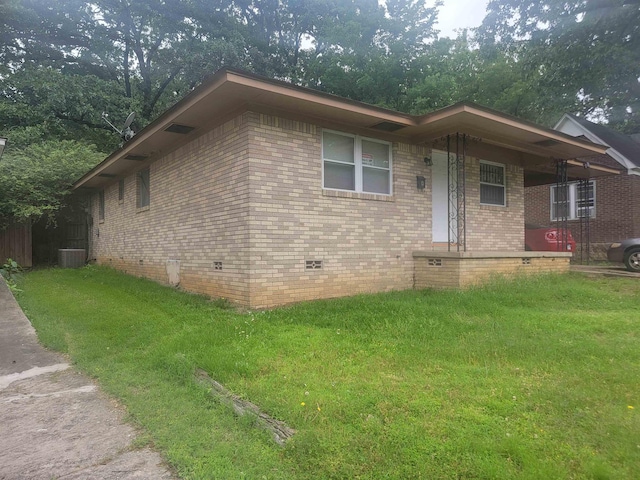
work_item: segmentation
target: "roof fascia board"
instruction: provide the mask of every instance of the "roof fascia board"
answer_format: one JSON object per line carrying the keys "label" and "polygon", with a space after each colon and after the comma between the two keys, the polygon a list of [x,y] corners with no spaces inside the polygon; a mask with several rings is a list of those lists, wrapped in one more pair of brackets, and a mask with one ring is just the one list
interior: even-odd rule
{"label": "roof fascia board", "polygon": [[566,113],[565,113],[556,124],[552,129],[561,131],[560,130],[561,125],[565,123],[567,119],[572,120],[574,120]]}
{"label": "roof fascia board", "polygon": [[633,169],[636,165],[628,159],[614,148],[610,146],[603,140],[586,127],[567,114],[565,114],[561,120],[556,126],[556,128],[561,128],[565,121],[569,121],[574,126],[584,133],[584,135],[591,141],[607,146],[606,153],[623,166],[628,169]]}
{"label": "roof fascia board", "polygon": [[426,125],[462,113],[466,113],[509,126],[536,134],[565,143],[584,148],[598,154],[602,154],[606,153],[605,148],[599,145],[593,145],[589,142],[581,140],[566,134],[532,124],[528,122],[497,112],[491,111],[466,102],[462,102],[442,109],[432,113],[421,116],[418,120],[419,125]]}
{"label": "roof fascia board", "polygon": [[169,109],[157,119],[148,125],[121,148],[117,150],[110,155],[102,162],[88,172],[75,182],[72,188],[74,190],[82,186],[88,180],[103,171],[116,161],[130,153],[134,148],[142,143],[157,132],[165,128],[178,116],[194,104],[218,88],[225,82],[227,73],[226,71],[222,71],[212,77],[210,81],[190,93],[182,100]]}
{"label": "roof fascia board", "polygon": [[597,164],[593,164],[575,159],[567,160],[567,164],[574,166],[578,166],[614,175],[620,174],[620,170],[602,165]]}
{"label": "roof fascia board", "polygon": [[364,115],[375,117],[380,120],[384,120],[411,126],[416,125],[416,120],[414,116],[407,115],[357,102],[351,102],[344,98],[312,91],[308,89],[296,88],[292,85],[275,83],[241,74],[232,71],[228,73],[228,81],[256,89],[257,90],[278,94],[326,106]]}
{"label": "roof fascia board", "polygon": [[593,142],[601,144],[606,146],[610,149],[610,146],[596,135],[592,133],[589,129],[585,127],[569,115],[565,114],[562,120],[557,124],[555,129],[561,128],[560,123],[567,123],[561,121],[566,119],[566,120],[583,132],[586,137]]}

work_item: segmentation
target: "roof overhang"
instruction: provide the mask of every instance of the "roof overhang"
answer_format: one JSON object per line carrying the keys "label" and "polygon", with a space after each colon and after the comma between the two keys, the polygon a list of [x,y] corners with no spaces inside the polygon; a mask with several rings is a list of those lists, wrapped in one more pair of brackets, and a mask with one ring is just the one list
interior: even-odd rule
{"label": "roof overhang", "polygon": [[447,135],[465,134],[468,139],[466,154],[519,165],[526,169],[544,165],[555,159],[576,159],[605,153],[605,147],[549,129],[470,103],[462,103],[422,116],[414,116],[374,106],[232,69],[223,69],[176,104],[76,182],[73,188],[100,188],[183,145],[247,110],[278,115],[323,126],[396,141],[442,148]]}

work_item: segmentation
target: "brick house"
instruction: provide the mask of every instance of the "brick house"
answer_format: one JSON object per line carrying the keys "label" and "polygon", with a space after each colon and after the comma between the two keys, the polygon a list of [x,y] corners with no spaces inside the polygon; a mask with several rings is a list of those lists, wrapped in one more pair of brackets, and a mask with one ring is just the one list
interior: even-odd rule
{"label": "brick house", "polygon": [[554,159],[567,159],[572,178],[605,173],[608,168],[591,163],[588,168],[574,158],[605,153],[602,146],[464,102],[420,117],[404,114],[231,69],[224,69],[200,86],[75,183],[74,188],[89,195],[91,202],[90,259],[125,271],[254,308],[367,292],[430,287],[457,287],[476,283],[497,272],[566,270],[571,255],[563,252],[524,252],[524,184],[553,181]]}
{"label": "brick house", "polygon": [[[572,136],[586,139],[608,147],[606,155],[582,159],[595,162],[622,170],[620,175],[607,176],[591,180],[586,195],[580,195],[579,186],[576,182],[569,182],[568,189],[569,207],[567,216],[568,226],[577,243],[587,242],[584,221],[581,229],[581,218],[589,217],[589,240],[592,259],[606,259],[606,250],[609,244],[626,238],[640,237],[640,135],[627,136],[603,125],[595,124],[583,118],[565,114],[556,125],[555,129]],[[548,225],[556,221],[556,185],[546,185],[527,188],[525,195],[525,219],[527,224]]]}

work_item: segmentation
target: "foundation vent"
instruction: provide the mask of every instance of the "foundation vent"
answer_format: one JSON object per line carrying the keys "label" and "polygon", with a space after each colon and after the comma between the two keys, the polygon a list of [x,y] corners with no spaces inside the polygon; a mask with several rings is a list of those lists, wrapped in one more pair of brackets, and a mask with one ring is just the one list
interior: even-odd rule
{"label": "foundation vent", "polygon": [[442,265],[442,259],[438,258],[429,258],[428,261],[428,266],[431,267],[441,267]]}
{"label": "foundation vent", "polygon": [[321,260],[306,260],[305,263],[305,269],[308,270],[319,270],[323,268],[323,261]]}
{"label": "foundation vent", "polygon": [[531,258],[525,257],[526,258],[522,258],[522,264],[525,265],[530,265],[531,263]]}
{"label": "foundation vent", "polygon": [[214,270],[220,271],[223,270],[223,263],[220,261],[215,261],[214,260],[213,265]]}

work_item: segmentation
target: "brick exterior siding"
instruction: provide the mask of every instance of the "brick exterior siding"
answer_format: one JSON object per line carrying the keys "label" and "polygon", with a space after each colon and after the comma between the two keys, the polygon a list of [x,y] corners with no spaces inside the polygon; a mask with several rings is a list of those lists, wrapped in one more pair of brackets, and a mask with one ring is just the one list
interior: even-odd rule
{"label": "brick exterior siding", "polygon": [[[595,199],[596,212],[595,217],[590,219],[590,241],[595,259],[606,259],[606,249],[609,244],[622,239],[640,236],[640,176],[627,174],[623,172],[619,175],[613,175],[594,179],[596,200]],[[544,185],[525,188],[525,220],[527,224],[545,225],[555,225],[551,218],[551,185]],[[582,241],[580,220],[570,220],[568,224],[573,237],[579,245]],[[599,157],[595,162],[620,168],[619,164],[609,157]]]}
{"label": "brick exterior siding", "polygon": [[[321,126],[250,112],[246,112],[150,164],[150,207],[136,209],[136,174],[126,177],[124,201],[118,202],[118,181],[105,188],[105,220],[98,221],[98,195],[93,195],[93,225],[91,255],[100,263],[168,283],[168,269],[179,265],[181,288],[217,297],[223,297],[255,309],[299,301],[397,289],[408,289],[414,287],[414,251],[429,251],[439,248],[431,243],[431,175],[422,158],[430,151],[421,146],[393,143],[393,196],[331,191],[322,189]],[[506,166],[507,207],[480,206],[479,201],[479,160],[470,158],[467,164],[467,244],[469,250],[523,251],[524,195],[522,168]],[[417,190],[416,175],[426,176],[427,189]],[[306,269],[306,261],[322,261],[322,269]]]}
{"label": "brick exterior siding", "polygon": [[[94,222],[90,256],[100,263],[111,265],[132,274],[167,282],[166,262],[171,259],[180,260],[180,284],[185,289],[218,297],[224,297],[241,304],[249,304],[249,185],[246,179],[249,173],[248,150],[248,126],[245,114],[218,127],[186,145],[150,164],[150,204],[148,208],[138,209],[136,205],[136,174],[125,177],[124,202],[118,202],[118,181],[105,189],[105,221],[99,223],[97,194],[92,199]],[[215,270],[214,264],[218,261],[223,261],[222,270]]]}
{"label": "brick exterior siding", "polygon": [[[467,222],[466,232],[467,236],[467,248],[471,251],[504,251],[511,252],[524,250],[524,180],[522,168],[511,165],[506,165],[506,207],[480,204],[480,175],[479,160],[471,158],[467,170],[466,188],[467,196],[467,210],[466,214]],[[492,158],[487,160],[499,162],[499,158]]]}

